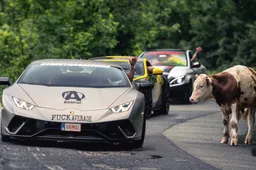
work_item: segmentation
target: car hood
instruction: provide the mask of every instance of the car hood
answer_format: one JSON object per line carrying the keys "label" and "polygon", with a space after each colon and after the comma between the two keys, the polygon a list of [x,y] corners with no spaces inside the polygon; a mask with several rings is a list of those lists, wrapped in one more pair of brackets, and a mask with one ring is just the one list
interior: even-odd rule
{"label": "car hood", "polygon": [[155,66],[153,67],[161,68],[163,70],[163,74],[168,76],[168,78],[172,77],[176,77],[183,76],[187,74],[189,74],[193,72],[193,70],[188,67],[184,66]]}
{"label": "car hood", "polygon": [[168,78],[175,77],[183,76],[189,74],[193,73],[193,70],[187,67],[183,67],[177,66],[173,68],[168,74]]}
{"label": "car hood", "polygon": [[[21,84],[17,85],[16,83],[16,88],[20,87],[27,95],[31,99],[32,103],[40,107],[56,109],[60,109],[60,110],[72,108],[72,109],[87,110],[97,110],[109,108],[109,106],[113,103],[130,89],[129,87],[125,88],[88,88],[66,87],[55,87],[43,86],[31,85]],[[26,100],[24,97],[20,99]],[[12,96],[18,96],[14,94]],[[25,95],[21,95],[21,97],[23,96]]]}

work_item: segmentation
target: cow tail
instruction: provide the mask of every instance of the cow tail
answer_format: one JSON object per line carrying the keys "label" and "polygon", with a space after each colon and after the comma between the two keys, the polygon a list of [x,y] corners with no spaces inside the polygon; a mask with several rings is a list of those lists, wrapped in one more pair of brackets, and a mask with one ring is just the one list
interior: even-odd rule
{"label": "cow tail", "polygon": [[249,112],[248,109],[249,108],[245,108],[243,112],[242,111],[242,116],[243,120],[246,120],[247,117]]}

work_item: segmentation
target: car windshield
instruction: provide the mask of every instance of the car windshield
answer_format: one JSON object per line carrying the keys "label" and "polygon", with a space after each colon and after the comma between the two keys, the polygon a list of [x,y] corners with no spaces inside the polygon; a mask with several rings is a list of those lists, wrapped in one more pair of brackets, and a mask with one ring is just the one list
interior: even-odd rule
{"label": "car windshield", "polygon": [[18,82],[18,83],[38,85],[53,86],[81,87],[109,88],[114,87],[131,87],[128,79],[124,72],[119,68],[106,65],[85,64],[81,64],[49,63],[43,63],[41,64],[31,64],[22,75]]}
{"label": "car windshield", "polygon": [[146,58],[153,66],[187,66],[187,60],[185,52],[169,51],[156,51],[152,52],[147,52],[142,55],[142,58]]}
{"label": "car windshield", "polygon": [[[137,61],[137,62],[134,67],[134,77],[144,76],[143,75],[145,74],[144,69],[144,63],[141,61]],[[117,64],[124,69],[124,70],[128,75],[128,73],[130,69],[130,65],[129,61],[125,62],[127,61],[113,61],[115,62],[111,62],[109,63]]]}

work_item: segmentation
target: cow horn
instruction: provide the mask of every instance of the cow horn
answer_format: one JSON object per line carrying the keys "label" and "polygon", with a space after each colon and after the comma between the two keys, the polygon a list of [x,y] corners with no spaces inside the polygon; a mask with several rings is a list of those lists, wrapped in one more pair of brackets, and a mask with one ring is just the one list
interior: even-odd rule
{"label": "cow horn", "polygon": [[207,85],[212,84],[212,80],[208,77],[206,77],[206,79]]}

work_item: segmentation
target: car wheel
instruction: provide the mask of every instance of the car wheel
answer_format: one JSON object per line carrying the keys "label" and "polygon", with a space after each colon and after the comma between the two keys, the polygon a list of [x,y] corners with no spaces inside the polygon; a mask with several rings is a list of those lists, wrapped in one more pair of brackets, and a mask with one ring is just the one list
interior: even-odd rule
{"label": "car wheel", "polygon": [[135,149],[140,148],[141,148],[144,142],[146,129],[146,123],[145,114],[143,117],[143,123],[142,132],[141,139],[134,142],[134,147]]}
{"label": "car wheel", "polygon": [[144,95],[145,95],[145,100],[146,98],[145,103],[145,107],[144,112],[146,119],[149,119],[151,117],[152,113],[152,94],[151,90],[147,90],[149,91],[146,91]]}

